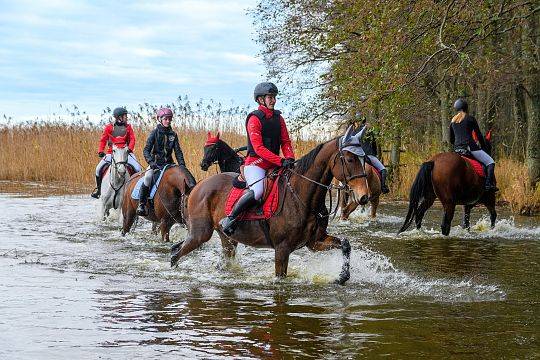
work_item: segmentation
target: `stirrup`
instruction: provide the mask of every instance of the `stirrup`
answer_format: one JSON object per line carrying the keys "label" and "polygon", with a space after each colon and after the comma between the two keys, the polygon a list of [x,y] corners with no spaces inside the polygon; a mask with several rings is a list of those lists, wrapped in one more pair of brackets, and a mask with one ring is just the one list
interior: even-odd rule
{"label": "stirrup", "polygon": [[98,191],[97,187],[91,194],[90,196],[93,198],[99,199],[101,194],[100,195],[100,191]]}
{"label": "stirrup", "polygon": [[390,192],[390,191],[387,185],[383,185],[382,187],[381,185],[381,190],[382,194],[386,194]]}

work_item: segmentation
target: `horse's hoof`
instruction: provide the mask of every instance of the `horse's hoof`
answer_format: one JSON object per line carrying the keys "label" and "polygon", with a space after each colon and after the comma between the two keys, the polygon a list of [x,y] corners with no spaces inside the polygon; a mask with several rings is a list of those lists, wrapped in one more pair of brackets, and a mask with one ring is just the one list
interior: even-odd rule
{"label": "horse's hoof", "polygon": [[334,281],[334,283],[340,285],[344,285],[350,278],[350,273],[342,274],[344,273],[342,273],[339,278]]}
{"label": "horse's hoof", "polygon": [[181,241],[177,243],[172,245],[171,248],[171,253],[178,251],[180,249],[184,242],[185,241]]}

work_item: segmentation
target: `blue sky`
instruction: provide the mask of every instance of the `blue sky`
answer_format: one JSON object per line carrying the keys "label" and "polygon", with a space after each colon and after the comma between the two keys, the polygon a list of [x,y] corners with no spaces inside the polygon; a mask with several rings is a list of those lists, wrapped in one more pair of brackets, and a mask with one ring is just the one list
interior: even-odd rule
{"label": "blue sky", "polygon": [[252,104],[251,93],[256,82],[265,80],[265,68],[256,56],[260,49],[252,39],[256,36],[251,17],[245,13],[247,9],[255,7],[257,0],[135,1],[76,1],[58,0],[36,1],[0,1],[0,113],[19,119],[43,116],[59,111],[58,105],[76,104],[87,113],[98,114],[106,107],[114,107],[120,104],[130,106],[145,102],[160,104],[171,102],[179,95],[187,95],[192,99],[213,99],[226,104]]}

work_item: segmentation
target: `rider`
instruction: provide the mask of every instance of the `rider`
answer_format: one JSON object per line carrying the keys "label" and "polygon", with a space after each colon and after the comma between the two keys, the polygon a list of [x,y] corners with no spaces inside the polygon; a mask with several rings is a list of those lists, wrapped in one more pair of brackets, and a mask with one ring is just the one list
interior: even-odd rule
{"label": "rider", "polygon": [[[263,194],[264,190],[264,179],[268,170],[281,166],[288,168],[293,166],[295,157],[287,128],[280,111],[274,109],[278,92],[277,86],[270,82],[264,82],[257,85],[254,90],[254,100],[259,104],[258,109],[248,114],[246,119],[247,141],[247,156],[245,160],[244,175],[249,188],[233,207],[231,214],[220,221],[224,234],[231,235],[234,231],[235,223],[238,216],[244,211],[256,204]],[[281,148],[283,157],[278,156]]]}
{"label": "rider", "polygon": [[[96,168],[96,184],[97,186],[91,196],[95,198],[99,198],[101,194],[101,185],[102,179],[100,175],[103,166],[111,163],[112,146],[115,145],[121,147],[128,146],[128,164],[137,172],[141,171],[141,167],[133,153],[135,142],[135,135],[131,125],[127,123],[128,113],[126,109],[122,107],[119,107],[113,110],[113,116],[115,120],[114,124],[110,123],[105,126],[99,144],[98,155],[101,159]],[[107,144],[108,145],[107,154],[103,153]]]}
{"label": "rider", "polygon": [[[450,143],[454,146],[454,150],[463,149],[469,150],[476,160],[484,164],[487,168],[487,173],[485,187],[485,191],[499,191],[494,183],[494,171],[495,163],[492,157],[487,154],[482,148],[486,148],[486,146],[483,134],[480,130],[477,122],[475,118],[468,114],[468,104],[464,99],[458,98],[454,104],[454,109],[458,112],[452,119],[449,131],[450,135]],[[473,137],[473,132],[476,133],[480,146],[479,148]]]}
{"label": "rider", "polygon": [[[386,186],[387,171],[385,167],[382,163],[377,157],[377,147],[374,130],[369,130],[371,125],[364,119],[362,123],[364,125],[357,132],[357,134],[363,133],[359,136],[360,144],[366,155],[366,159],[368,163],[374,167],[380,172],[381,176],[381,190],[384,195],[390,191],[387,185]],[[357,113],[357,118],[361,114]]]}
{"label": "rider", "polygon": [[145,159],[149,165],[144,176],[143,184],[141,185],[139,203],[137,210],[138,215],[146,216],[148,213],[146,208],[146,204],[155,170],[162,170],[167,165],[174,164],[172,153],[174,152],[178,165],[182,167],[192,179],[194,179],[192,175],[186,167],[183,153],[180,147],[178,135],[171,129],[171,122],[173,118],[173,113],[171,109],[164,107],[158,110],[157,115],[158,123],[156,127],[150,134],[146,142],[143,152]]}

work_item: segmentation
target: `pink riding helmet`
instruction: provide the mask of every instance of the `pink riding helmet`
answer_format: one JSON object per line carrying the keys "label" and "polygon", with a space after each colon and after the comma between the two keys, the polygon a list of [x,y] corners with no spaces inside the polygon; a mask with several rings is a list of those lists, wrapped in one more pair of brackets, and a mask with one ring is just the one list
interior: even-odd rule
{"label": "pink riding helmet", "polygon": [[158,120],[163,117],[173,117],[173,113],[171,109],[165,107],[158,110],[157,115]]}

